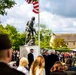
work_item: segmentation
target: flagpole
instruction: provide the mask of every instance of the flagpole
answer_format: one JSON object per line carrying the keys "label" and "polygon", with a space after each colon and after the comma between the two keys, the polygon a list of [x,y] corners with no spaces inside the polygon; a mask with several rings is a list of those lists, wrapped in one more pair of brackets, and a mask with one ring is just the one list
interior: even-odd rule
{"label": "flagpole", "polygon": [[40,2],[39,1],[41,0],[38,0],[39,5],[39,9],[38,18],[38,45],[39,55],[40,53]]}

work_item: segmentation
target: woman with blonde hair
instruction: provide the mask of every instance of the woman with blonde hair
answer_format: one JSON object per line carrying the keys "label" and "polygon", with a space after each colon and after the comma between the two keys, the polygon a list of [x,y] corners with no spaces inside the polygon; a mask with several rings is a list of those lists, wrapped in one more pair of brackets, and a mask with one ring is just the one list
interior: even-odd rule
{"label": "woman with blonde hair", "polygon": [[50,70],[51,74],[50,72],[50,75],[67,75],[65,72],[65,71],[67,68],[63,65],[62,64],[60,61],[56,61],[52,68]]}
{"label": "woman with blonde hair", "polygon": [[28,68],[28,59],[24,57],[23,56],[20,60],[19,65],[17,69],[18,70],[22,72],[26,75],[29,75],[29,72],[27,68]]}
{"label": "woman with blonde hair", "polygon": [[44,57],[39,55],[38,57],[37,55],[37,57],[33,63],[32,64],[30,70],[30,75],[45,75],[45,68],[44,70],[45,62]]}

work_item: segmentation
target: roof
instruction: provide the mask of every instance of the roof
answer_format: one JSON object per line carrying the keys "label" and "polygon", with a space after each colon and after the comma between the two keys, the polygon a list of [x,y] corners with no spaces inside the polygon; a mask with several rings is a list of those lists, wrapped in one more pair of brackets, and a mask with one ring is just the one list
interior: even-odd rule
{"label": "roof", "polygon": [[76,34],[56,34],[56,37],[64,39],[66,41],[76,41]]}

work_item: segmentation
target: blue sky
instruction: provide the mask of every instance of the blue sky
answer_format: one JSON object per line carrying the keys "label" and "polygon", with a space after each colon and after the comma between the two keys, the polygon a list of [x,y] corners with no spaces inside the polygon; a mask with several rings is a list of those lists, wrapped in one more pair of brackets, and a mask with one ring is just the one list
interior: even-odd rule
{"label": "blue sky", "polygon": [[[76,33],[76,0],[40,0],[40,23],[43,24],[44,24],[55,33]],[[12,8],[8,10],[6,10],[7,12],[7,16],[0,16],[1,17],[0,20],[1,20],[3,25],[6,26],[6,24],[10,24],[16,27],[18,31],[22,32],[25,31],[26,24],[28,20],[31,20],[29,19],[33,16],[35,16],[36,19],[35,24],[38,23],[38,15],[32,12],[33,7],[32,4],[27,4],[25,0],[15,0],[17,4]]]}

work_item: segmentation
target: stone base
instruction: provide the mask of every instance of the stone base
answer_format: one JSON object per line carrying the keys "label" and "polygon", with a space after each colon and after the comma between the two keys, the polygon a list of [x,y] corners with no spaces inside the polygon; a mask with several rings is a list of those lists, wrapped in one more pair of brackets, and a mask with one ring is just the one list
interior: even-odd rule
{"label": "stone base", "polygon": [[30,49],[34,49],[34,53],[33,54],[35,59],[40,53],[39,52],[41,51],[38,50],[38,46],[34,45],[35,46],[31,46],[23,45],[24,46],[20,46],[20,57],[27,57],[27,56],[30,51]]}

